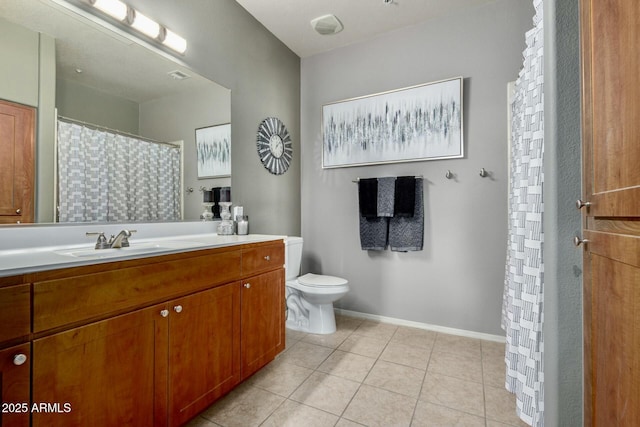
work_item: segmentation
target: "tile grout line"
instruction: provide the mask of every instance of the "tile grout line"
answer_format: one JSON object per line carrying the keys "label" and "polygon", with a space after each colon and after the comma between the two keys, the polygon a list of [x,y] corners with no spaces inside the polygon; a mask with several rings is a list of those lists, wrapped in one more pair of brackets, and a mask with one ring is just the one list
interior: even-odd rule
{"label": "tile grout line", "polygon": [[425,384],[426,377],[433,353],[433,351],[437,337],[437,332],[433,342],[430,347],[429,355],[426,367],[425,368],[424,374],[416,402],[411,416],[410,425],[412,424],[414,420],[417,407],[420,401],[420,397],[424,388]]}
{"label": "tile grout line", "polygon": [[[356,422],[348,418],[343,418],[344,414],[364,384],[364,382],[379,359],[379,355],[375,360],[374,364],[364,377],[359,383],[359,385],[352,397],[351,397],[340,415],[340,419],[345,419],[349,421]],[[358,328],[354,329],[343,342],[349,337],[353,335],[363,322],[361,322]],[[397,329],[389,340],[385,345],[380,355],[381,355],[384,350],[397,330]],[[355,334],[358,336],[365,336],[361,335]],[[355,422],[359,425],[360,423]],[[352,353],[355,354],[357,353]],[[367,356],[362,356],[365,357]]]}
{"label": "tile grout line", "polygon": [[[400,329],[399,325],[393,325],[397,327],[388,338],[383,338],[385,342],[375,358],[367,355],[339,349],[348,339],[354,336],[382,340],[379,336],[366,335],[367,331],[363,334],[358,334],[357,330],[362,326],[364,322],[360,322],[354,329],[351,325],[348,329],[349,332],[343,339],[330,345],[324,342],[303,341],[312,334],[306,333],[292,343],[287,350],[294,348],[297,344],[301,342],[305,344],[314,345],[331,350],[327,356],[322,359],[313,369],[295,363],[291,364],[309,369],[312,372],[304,378],[287,396],[281,396],[285,399],[271,411],[258,425],[262,425],[279,409],[289,400],[294,403],[327,413],[339,417],[334,426],[339,423],[341,419],[347,420],[357,424],[361,424],[343,416],[365,383],[365,381],[369,378],[374,367],[381,361],[395,365],[417,369],[415,366],[388,360],[383,360],[381,357],[388,348],[396,336],[401,337],[397,334]],[[310,377],[316,372],[321,374],[349,380],[358,383],[357,388],[339,415],[295,400],[291,398]],[[319,370],[320,366],[338,351],[369,358],[374,360],[373,364],[364,377],[359,381],[333,374],[329,372],[324,372]],[[429,369],[433,362],[433,357],[439,336],[444,334],[436,332],[433,340],[429,348],[427,363],[422,376],[422,379],[410,419],[410,424],[414,422],[418,405],[425,386],[425,382]],[[478,340],[480,343],[480,369],[482,389],[484,421],[484,426],[488,425],[486,396],[485,371],[484,362],[487,356],[482,345],[482,340]],[[405,397],[411,397],[404,394],[373,385],[368,386]],[[444,406],[443,407],[457,411],[461,410]],[[255,386],[265,391],[270,391],[259,386]],[[464,411],[460,411],[471,415],[477,415]],[[403,344],[399,339],[398,344]],[[286,351],[280,354],[286,354]],[[275,395],[279,395],[272,392]]]}

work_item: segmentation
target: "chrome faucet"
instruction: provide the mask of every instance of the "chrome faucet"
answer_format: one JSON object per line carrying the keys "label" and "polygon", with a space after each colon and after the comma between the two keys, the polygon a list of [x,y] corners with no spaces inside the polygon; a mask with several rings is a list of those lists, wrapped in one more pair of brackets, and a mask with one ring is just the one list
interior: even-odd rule
{"label": "chrome faucet", "polygon": [[115,248],[130,247],[129,243],[128,238],[131,237],[132,233],[136,232],[136,230],[130,230],[124,229],[116,236],[111,236],[109,243],[111,248]]}
{"label": "chrome faucet", "polygon": [[104,236],[104,232],[87,232],[85,236],[98,236],[95,248],[96,249],[121,248],[130,246],[128,239],[130,236],[138,230],[130,230],[124,229],[117,234],[119,235],[111,235],[111,236],[108,242]]}

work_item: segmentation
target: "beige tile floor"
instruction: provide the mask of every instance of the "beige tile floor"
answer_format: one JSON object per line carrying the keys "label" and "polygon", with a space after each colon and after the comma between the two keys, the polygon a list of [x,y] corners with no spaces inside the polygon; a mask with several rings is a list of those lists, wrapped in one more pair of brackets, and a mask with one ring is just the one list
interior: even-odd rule
{"label": "beige tile floor", "polygon": [[271,363],[206,410],[187,426],[194,427],[241,426],[297,427],[404,426],[527,426],[516,416],[514,396],[504,390],[504,348],[502,344],[342,316],[336,316],[337,332],[330,335],[316,335],[287,330],[286,350]]}

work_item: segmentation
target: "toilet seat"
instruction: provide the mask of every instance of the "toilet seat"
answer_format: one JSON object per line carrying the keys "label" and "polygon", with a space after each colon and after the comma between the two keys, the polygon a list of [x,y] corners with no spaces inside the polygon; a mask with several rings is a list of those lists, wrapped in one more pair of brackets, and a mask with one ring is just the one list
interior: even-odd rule
{"label": "toilet seat", "polygon": [[318,287],[322,288],[342,286],[347,284],[349,282],[347,280],[338,277],[325,275],[320,275],[309,273],[304,275],[297,278],[298,283],[306,286],[313,287]]}
{"label": "toilet seat", "polygon": [[328,295],[345,293],[349,291],[348,281],[338,277],[313,274],[309,273],[292,280],[286,281],[286,286],[297,289],[310,295]]}

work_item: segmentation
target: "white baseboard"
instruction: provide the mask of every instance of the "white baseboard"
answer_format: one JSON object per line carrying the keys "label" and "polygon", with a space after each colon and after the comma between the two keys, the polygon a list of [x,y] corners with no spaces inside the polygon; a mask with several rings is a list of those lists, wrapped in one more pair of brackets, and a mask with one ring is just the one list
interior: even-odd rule
{"label": "white baseboard", "polygon": [[448,334],[496,342],[505,343],[505,337],[501,336],[452,328],[412,321],[401,319],[377,315],[336,308],[333,309],[337,314],[370,320],[378,321],[378,322],[410,327]]}

